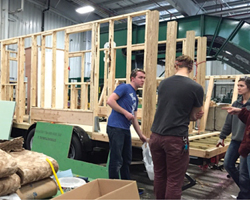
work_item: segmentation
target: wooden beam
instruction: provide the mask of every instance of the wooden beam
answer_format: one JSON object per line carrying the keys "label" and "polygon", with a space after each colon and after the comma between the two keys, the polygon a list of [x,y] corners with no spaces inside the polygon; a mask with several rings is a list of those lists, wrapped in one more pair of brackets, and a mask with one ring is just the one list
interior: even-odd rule
{"label": "wooden beam", "polygon": [[177,23],[176,21],[172,21],[167,23],[167,41],[166,45],[165,66],[165,77],[169,77],[175,74],[175,68],[174,68],[176,56],[176,47],[177,29]]}
{"label": "wooden beam", "polygon": [[71,27],[66,29],[65,32],[68,34],[78,33],[81,32],[90,31],[92,28],[92,24],[88,24],[84,25],[76,27]]}
{"label": "wooden beam", "polygon": [[51,102],[51,108],[55,108],[56,106],[56,75],[57,71],[56,69],[57,61],[56,63],[57,55],[56,57],[57,52],[56,47],[57,49],[57,32],[53,32],[52,37],[52,78],[51,99],[52,97]]}
{"label": "wooden beam", "polygon": [[157,66],[158,44],[158,34],[154,34],[154,37],[152,37],[153,32],[154,33],[158,33],[159,27],[159,12],[157,11],[149,11],[146,16],[145,37],[144,63],[144,69],[146,73],[146,78],[145,83],[143,89],[143,96],[142,109],[143,107],[142,116],[142,124],[141,128],[143,133],[147,138],[151,135],[151,131],[150,131],[152,123],[153,123],[154,115],[156,108],[156,97],[155,99],[156,91],[156,70]]}
{"label": "wooden beam", "polygon": [[1,95],[1,100],[6,100],[6,85],[5,87],[6,81],[6,72],[7,60],[6,45],[3,44],[3,41],[1,44],[1,87],[0,91]]}
{"label": "wooden beam", "polygon": [[22,123],[23,121],[23,117],[25,113],[25,101],[26,99],[25,94],[24,75],[24,71],[25,55],[25,51],[24,49],[25,45],[23,37],[22,39],[21,37],[18,43],[18,48],[20,53],[18,55],[18,71],[17,86],[16,95],[17,99],[16,103],[17,101],[16,108],[17,106],[16,115],[16,119],[17,123]]}
{"label": "wooden beam", "polygon": [[62,109],[51,109],[45,108],[47,109],[41,108],[32,108],[31,111],[31,120],[34,121],[45,121],[57,123],[79,124],[84,125],[88,125],[92,126],[93,124],[93,112],[89,111],[76,110]]}
{"label": "wooden beam", "polygon": [[64,55],[64,84],[65,82],[64,89],[64,100],[63,105],[64,109],[67,109],[68,107],[68,85],[65,84],[68,83],[68,78],[69,74],[68,76],[69,59],[69,34],[65,33],[65,39],[64,44],[65,48]]}
{"label": "wooden beam", "polygon": [[241,75],[237,75],[235,79],[234,85],[233,94],[231,102],[232,105],[233,103],[233,102],[237,100],[238,94],[238,83]]}
{"label": "wooden beam", "polygon": [[132,64],[132,52],[131,48],[132,44],[132,17],[130,16],[128,16],[127,21],[127,49],[126,56],[127,54],[126,61],[126,83],[130,83],[131,66]]}
{"label": "wooden beam", "polygon": [[31,75],[32,73],[31,80],[31,107],[36,106],[37,106],[37,75],[37,71],[38,63],[37,65],[38,57],[37,39],[37,36],[32,36],[32,44],[31,61]]}
{"label": "wooden beam", "polygon": [[42,44],[41,47],[41,87],[40,104],[41,108],[44,108],[45,100],[45,63],[46,57],[45,44],[46,38],[45,36],[41,36],[42,41],[41,44]]}
{"label": "wooden beam", "polygon": [[213,76],[210,76],[209,84],[207,90],[206,98],[204,106],[204,114],[202,118],[203,118],[205,119],[201,120],[200,127],[200,132],[203,132],[204,134],[206,125],[208,115],[209,107],[211,99],[214,83],[214,79]]}
{"label": "wooden beam", "polygon": [[[80,108],[83,109],[85,108],[85,104],[89,103],[87,102],[85,102],[86,97],[85,96],[85,85],[81,85],[81,94],[80,98],[81,102],[80,104]],[[81,58],[81,82],[84,82],[85,66],[85,53],[82,53]]]}

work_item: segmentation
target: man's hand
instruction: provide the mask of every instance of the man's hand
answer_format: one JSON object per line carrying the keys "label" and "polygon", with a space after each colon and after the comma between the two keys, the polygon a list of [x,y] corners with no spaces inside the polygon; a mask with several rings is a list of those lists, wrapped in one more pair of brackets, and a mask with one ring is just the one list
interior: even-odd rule
{"label": "man's hand", "polygon": [[224,139],[219,139],[216,146],[217,147],[221,146],[220,145],[224,147],[225,146],[224,143]]}
{"label": "man's hand", "polygon": [[134,119],[134,117],[131,113],[127,112],[126,111],[125,116],[129,121],[130,121]]}
{"label": "man's hand", "polygon": [[144,143],[149,141],[149,137],[148,139],[145,135],[141,134],[143,135],[140,135],[140,140]]}
{"label": "man's hand", "polygon": [[204,113],[204,111],[200,110],[202,111],[199,111],[196,115],[196,119],[201,119]]}
{"label": "man's hand", "polygon": [[222,110],[227,110],[228,113],[232,115],[238,115],[240,113],[241,109],[242,108],[230,107],[222,107]]}

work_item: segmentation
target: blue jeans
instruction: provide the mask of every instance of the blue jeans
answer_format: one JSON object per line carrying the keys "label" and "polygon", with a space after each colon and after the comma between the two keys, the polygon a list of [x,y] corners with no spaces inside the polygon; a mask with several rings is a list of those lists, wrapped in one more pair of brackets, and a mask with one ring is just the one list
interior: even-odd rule
{"label": "blue jeans", "polygon": [[129,167],[131,163],[132,157],[132,152],[131,135],[130,130],[126,130],[124,129],[107,126],[107,131],[109,139],[110,156],[109,165],[109,178],[112,179],[119,179],[119,174],[121,178],[121,179],[130,180],[130,172]]}
{"label": "blue jeans", "polygon": [[224,158],[224,167],[229,174],[237,185],[240,187],[239,184],[239,171],[235,166],[235,164],[240,155],[239,156],[238,150],[241,142],[233,140],[231,140],[231,142],[228,148]]}
{"label": "blue jeans", "polygon": [[247,161],[248,158],[243,158],[241,155],[240,157],[240,168],[239,181],[240,191],[238,195],[237,199],[250,199],[250,180]]}

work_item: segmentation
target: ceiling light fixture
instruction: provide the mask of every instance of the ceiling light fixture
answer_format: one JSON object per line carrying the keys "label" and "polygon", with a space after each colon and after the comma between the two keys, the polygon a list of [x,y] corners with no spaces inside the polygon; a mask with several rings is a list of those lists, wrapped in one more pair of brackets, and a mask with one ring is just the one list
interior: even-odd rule
{"label": "ceiling light fixture", "polygon": [[85,7],[81,7],[77,9],[76,8],[76,12],[80,13],[78,14],[83,14],[91,12],[95,10],[94,7],[90,6],[83,6]]}

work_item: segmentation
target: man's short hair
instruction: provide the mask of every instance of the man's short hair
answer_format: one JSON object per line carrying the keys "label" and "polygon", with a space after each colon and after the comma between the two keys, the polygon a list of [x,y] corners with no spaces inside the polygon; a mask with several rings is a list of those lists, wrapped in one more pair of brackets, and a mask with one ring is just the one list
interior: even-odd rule
{"label": "man's short hair", "polygon": [[130,75],[130,81],[133,76],[135,78],[137,76],[137,72],[141,72],[145,74],[145,71],[143,69],[138,68],[134,69],[133,69]]}
{"label": "man's short hair", "polygon": [[193,65],[194,61],[193,60],[190,56],[186,55],[182,55],[178,57],[177,56],[175,64],[179,67],[181,68],[184,67],[189,68],[187,69],[191,71],[193,69]]}

